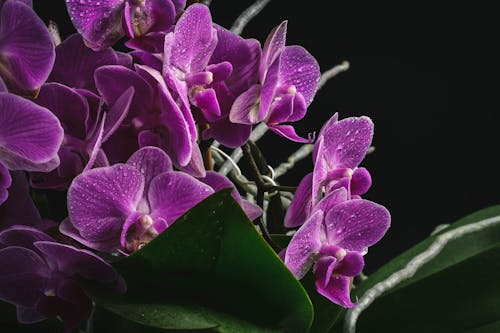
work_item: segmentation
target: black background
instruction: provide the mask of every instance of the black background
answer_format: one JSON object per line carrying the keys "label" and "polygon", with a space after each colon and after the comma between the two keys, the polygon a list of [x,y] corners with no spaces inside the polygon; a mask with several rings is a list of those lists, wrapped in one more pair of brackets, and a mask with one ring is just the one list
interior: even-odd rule
{"label": "black background", "polygon": [[[495,51],[499,40],[499,24],[493,8],[481,8],[471,4],[452,7],[403,3],[399,5],[365,4],[350,7],[340,2],[326,1],[284,1],[274,0],[244,29],[243,36],[256,38],[263,42],[268,32],[283,20],[288,19],[288,45],[300,44],[316,57],[322,69],[326,70],[344,60],[351,62],[351,69],[330,81],[316,96],[306,117],[297,127],[300,134],[318,130],[333,113],[339,112],[340,117],[367,115],[375,122],[375,153],[367,157],[363,163],[371,172],[374,183],[366,198],[385,205],[392,213],[392,227],[384,239],[371,249],[367,257],[367,272],[371,271],[428,235],[438,224],[449,223],[471,212],[500,202],[500,174],[498,156],[499,87],[499,57]],[[65,10],[64,0],[34,1],[35,8],[45,21],[52,19],[58,23],[64,37],[74,31]],[[213,0],[211,8],[215,22],[229,29],[235,19],[252,1]],[[274,166],[282,161],[299,146],[268,133],[259,145]],[[282,184],[296,185],[304,174],[311,170],[312,164],[309,158],[281,180]]]}

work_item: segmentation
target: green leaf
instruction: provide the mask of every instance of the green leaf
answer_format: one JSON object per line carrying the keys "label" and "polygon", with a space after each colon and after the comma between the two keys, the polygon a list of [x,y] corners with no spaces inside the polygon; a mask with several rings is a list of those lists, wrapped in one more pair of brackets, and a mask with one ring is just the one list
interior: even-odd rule
{"label": "green leaf", "polygon": [[[361,313],[356,326],[356,332],[424,332],[428,333],[465,332],[469,333],[494,332],[500,319],[500,206],[495,206],[467,216],[407,251],[384,266],[353,290],[353,294],[359,297],[362,304],[366,292],[373,293],[375,284],[387,282],[390,277],[398,282],[389,288]],[[405,279],[394,279],[402,272],[411,272],[415,274],[407,274]],[[422,262],[414,259],[430,254],[429,259]]]}
{"label": "green leaf", "polygon": [[165,231],[141,250],[123,260],[116,262],[115,266],[127,281],[128,291],[124,297],[113,297],[109,295],[93,293],[98,304],[112,312],[144,325],[166,329],[213,329],[218,332],[306,332],[311,324],[313,313],[312,306],[306,292],[277,256],[257,232],[228,190],[223,190],[209,197],[184,215]]}

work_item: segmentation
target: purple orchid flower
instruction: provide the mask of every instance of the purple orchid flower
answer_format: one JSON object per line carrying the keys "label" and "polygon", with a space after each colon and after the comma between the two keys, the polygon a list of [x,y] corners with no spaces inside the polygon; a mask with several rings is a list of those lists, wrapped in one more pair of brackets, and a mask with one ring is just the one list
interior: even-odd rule
{"label": "purple orchid flower", "polygon": [[131,156],[127,163],[89,170],[75,178],[69,189],[68,196],[69,219],[63,221],[60,228],[61,232],[94,249],[109,252],[119,251],[132,252],[137,250],[163,231],[179,217],[215,191],[211,187],[184,173],[172,171],[172,163],[163,151],[154,147],[147,147],[141,149]]}
{"label": "purple orchid flower", "polygon": [[[213,90],[217,99],[212,102],[213,106],[208,105],[201,109],[207,110],[214,109],[220,109],[220,116],[212,117],[200,121],[200,123],[208,123],[207,129],[202,132],[203,139],[214,138],[227,147],[239,147],[248,141],[251,133],[252,125],[235,123],[231,122],[229,118],[231,107],[238,96],[258,82],[258,68],[261,55],[260,43],[254,39],[244,39],[232,32],[217,25],[214,25],[217,32],[218,42],[209,62],[209,64],[222,64],[227,63],[231,64],[232,70],[229,76],[223,79],[224,76],[215,77],[209,85],[201,86],[195,89],[202,91],[200,87],[203,89],[203,94],[211,94],[209,89]],[[194,102],[199,104],[196,99],[204,95],[194,96]],[[212,116],[218,112],[211,112]]]}
{"label": "purple orchid flower", "polygon": [[96,281],[121,293],[125,292],[125,283],[113,267],[92,252],[59,243],[44,233],[34,228],[22,226],[15,226],[0,232],[0,300],[16,305],[18,321],[26,324],[38,322],[50,317],[58,316],[64,321],[65,331],[69,333],[80,324],[88,315],[92,308],[92,301],[78,284],[78,278]]}
{"label": "purple orchid flower", "polygon": [[55,57],[54,46],[50,35],[42,20],[36,14],[31,7],[31,1],[24,1],[8,0],[0,2],[0,75],[5,81],[11,92],[29,95],[36,95],[36,91],[46,80],[53,66]]}
{"label": "purple orchid flower", "polygon": [[0,162],[4,181],[3,188],[5,188],[8,182],[5,169],[14,170],[41,171],[50,171],[57,167],[59,163],[57,152],[61,144],[63,136],[63,130],[57,118],[48,110],[24,98],[5,92],[0,92]]}
{"label": "purple orchid flower", "polygon": [[[201,153],[196,142],[197,132],[191,110],[184,111],[176,102],[161,73],[150,67],[136,64],[134,71],[121,66],[104,66],[95,71],[95,80],[98,88],[106,103],[113,103],[127,87],[134,87],[136,92],[132,100],[128,116],[114,137],[104,145],[104,149],[112,161],[117,162],[125,161],[138,148],[148,146],[155,146],[165,150],[172,159],[175,166],[181,170],[185,171],[194,176],[203,177],[205,173]],[[131,141],[127,149],[123,149],[124,140]]]}
{"label": "purple orchid flower", "polygon": [[367,192],[371,185],[371,178],[369,172],[364,168],[358,166],[363,159],[371,143],[373,135],[373,122],[367,117],[351,117],[339,121],[336,113],[322,128],[315,145],[313,155],[314,171],[306,175],[300,183],[298,187],[293,200],[286,213],[284,225],[290,228],[302,225],[308,218],[313,208],[323,198],[323,193],[327,194],[341,187],[346,188],[349,199],[357,197]]}
{"label": "purple orchid flower", "polygon": [[286,250],[285,257],[285,264],[298,279],[302,279],[312,266],[316,279],[316,287],[318,292],[333,302],[344,307],[354,307],[349,297],[351,278],[361,273],[364,264],[363,255],[367,249],[381,239],[390,226],[390,215],[386,208],[373,202],[361,199],[347,200],[347,192],[343,187],[328,194],[313,211],[308,219],[292,238]]}
{"label": "purple orchid flower", "polygon": [[152,1],[122,0],[90,0],[86,1],[74,0],[66,1],[69,15],[76,29],[83,37],[89,47],[97,51],[105,49],[111,46],[125,35],[133,39],[131,46],[143,46],[162,38],[161,33],[170,30],[175,20],[176,13],[185,7],[185,1],[158,0]]}
{"label": "purple orchid flower", "polygon": [[37,99],[37,103],[51,110],[58,118],[64,128],[64,139],[58,153],[61,162],[58,168],[49,173],[32,173],[31,182],[34,187],[64,190],[68,188],[73,178],[85,170],[94,166],[109,166],[108,160],[101,148],[102,143],[106,142],[116,130],[127,114],[134,92],[133,86],[126,90],[109,106],[105,106],[98,97],[88,91],[73,89],[58,83],[48,83],[43,86]]}
{"label": "purple orchid flower", "polygon": [[230,118],[231,122],[243,124],[255,124],[264,120],[271,130],[279,135],[296,142],[311,142],[311,139],[306,139],[298,136],[291,125],[282,124],[297,121],[304,117],[308,106],[312,101],[316,91],[320,76],[319,64],[302,46],[285,46],[287,21],[284,21],[270,33],[265,43],[260,64],[259,73],[260,84],[255,84],[239,96],[234,103],[230,112]]}

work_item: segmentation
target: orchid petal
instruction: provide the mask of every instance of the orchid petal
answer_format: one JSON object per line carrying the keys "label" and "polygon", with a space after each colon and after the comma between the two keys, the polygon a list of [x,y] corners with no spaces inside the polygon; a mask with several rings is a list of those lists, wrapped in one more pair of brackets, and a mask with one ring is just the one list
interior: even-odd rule
{"label": "orchid petal", "polygon": [[23,92],[36,90],[43,84],[48,77],[54,63],[55,56],[54,45],[50,35],[44,23],[30,7],[19,1],[6,1],[0,9],[0,66],[2,73],[9,83],[14,86],[15,90],[19,90]]}
{"label": "orchid petal", "polygon": [[303,224],[307,219],[311,211],[312,207],[312,173],[309,173],[303,178],[299,184],[295,193],[292,201],[286,212],[284,222],[284,226],[288,228],[292,228],[297,227]]}
{"label": "orchid petal", "polygon": [[322,211],[318,211],[310,217],[299,230],[293,236],[287,248],[285,256],[285,264],[294,275],[299,279],[303,278],[310,268],[313,266],[314,256],[320,250],[321,246],[320,236],[322,231],[323,213]]}
{"label": "orchid petal", "polygon": [[119,164],[111,167],[92,169],[75,178],[68,192],[68,211],[71,222],[83,237],[91,241],[119,240],[119,236],[126,217],[135,210],[142,196],[144,188],[144,180],[141,173],[132,166]]}
{"label": "orchid petal", "polygon": [[361,252],[381,239],[390,225],[390,215],[387,209],[380,205],[370,201],[361,199],[349,200],[333,206],[325,216],[325,225],[329,244],[337,245],[347,250]]}
{"label": "orchid petal", "polygon": [[[28,100],[12,94],[6,93],[0,93],[0,151],[2,151],[1,159],[5,166],[12,170],[16,170],[20,169],[30,171],[50,171],[58,165],[57,152],[61,144],[63,137],[63,130],[57,118],[48,110]],[[52,163],[54,159],[57,163]]]}
{"label": "orchid petal", "polygon": [[172,171],[163,173],[154,178],[151,182],[148,194],[149,201],[151,205],[153,221],[159,218],[164,219],[169,226],[179,217],[207,197],[215,191],[209,186],[186,174],[180,172]]}
{"label": "orchid petal", "polygon": [[328,283],[325,287],[321,278],[316,280],[316,286],[318,293],[322,295],[327,298],[334,303],[346,308],[350,308],[354,306],[350,299],[350,278],[340,275],[333,275]]}
{"label": "orchid petal", "polygon": [[299,136],[295,131],[294,127],[290,125],[269,125],[269,129],[275,133],[292,141],[302,143],[311,143],[311,139],[309,138],[304,138]]}

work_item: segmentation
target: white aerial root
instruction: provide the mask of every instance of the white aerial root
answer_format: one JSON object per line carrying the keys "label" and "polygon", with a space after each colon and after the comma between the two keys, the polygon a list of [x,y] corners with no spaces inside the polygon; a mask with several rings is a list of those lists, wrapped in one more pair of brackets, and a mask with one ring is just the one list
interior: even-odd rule
{"label": "white aerial root", "polygon": [[423,252],[416,256],[402,269],[392,274],[386,279],[376,284],[362,295],[356,306],[347,312],[344,327],[344,333],[355,333],[357,321],[361,313],[373,303],[375,299],[382,295],[386,291],[394,287],[400,283],[412,277],[421,267],[435,258],[450,241],[455,240],[468,234],[482,230],[495,225],[500,222],[500,216],[496,216],[475,223],[462,226],[439,235],[429,247]]}
{"label": "white aerial root", "polygon": [[231,26],[231,31],[239,35],[250,21],[257,16],[270,1],[271,0],[256,0],[252,5],[242,12],[238,18],[235,21],[232,27]]}
{"label": "white aerial root", "polygon": [[277,178],[285,174],[294,167],[297,162],[305,158],[312,152],[314,148],[314,144],[303,144],[299,149],[289,156],[286,162],[281,163],[274,171],[274,178]]}
{"label": "white aerial root", "polygon": [[60,43],[61,45],[61,38],[57,24],[53,21],[49,21],[49,23],[47,27],[53,42],[55,46],[58,46]]}
{"label": "white aerial root", "polygon": [[318,85],[317,90],[319,90],[323,87],[326,82],[339,74],[348,70],[350,66],[349,62],[344,60],[341,64],[337,65],[330,69],[322,73]]}

